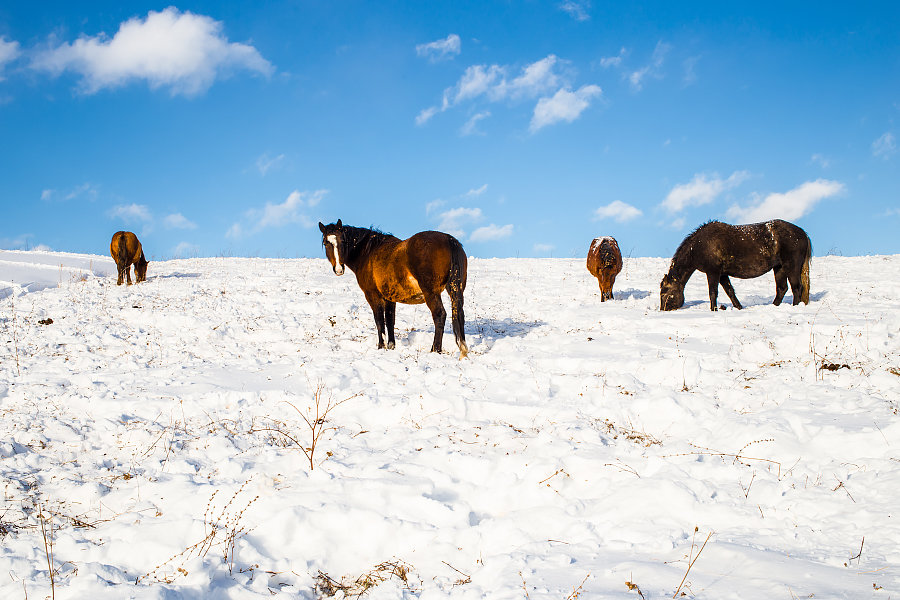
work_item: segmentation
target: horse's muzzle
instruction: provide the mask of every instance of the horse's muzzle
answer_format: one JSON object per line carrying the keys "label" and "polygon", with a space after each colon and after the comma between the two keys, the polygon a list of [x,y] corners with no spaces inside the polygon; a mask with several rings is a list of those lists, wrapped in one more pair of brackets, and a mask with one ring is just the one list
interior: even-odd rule
{"label": "horse's muzzle", "polygon": [[335,265],[333,268],[335,275],[340,276],[344,274],[344,266],[342,265]]}

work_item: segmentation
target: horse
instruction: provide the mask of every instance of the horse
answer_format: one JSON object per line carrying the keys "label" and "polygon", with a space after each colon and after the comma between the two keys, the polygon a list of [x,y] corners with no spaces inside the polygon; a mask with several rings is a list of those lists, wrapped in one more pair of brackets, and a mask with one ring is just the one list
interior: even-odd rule
{"label": "horse", "polygon": [[773,269],[776,286],[774,305],[780,305],[790,283],[794,304],[809,303],[809,267],[812,251],[810,238],[802,228],[782,220],[777,219],[766,222],[736,226],[712,220],[702,225],[684,239],[673,256],[668,273],[663,278],[660,285],[660,310],[665,311],[677,309],[684,305],[684,287],[695,270],[705,273],[707,277],[711,310],[716,312],[718,288],[720,283],[736,309],[742,309],[728,276],[745,279],[758,277]]}
{"label": "horse", "polygon": [[[467,269],[467,257],[460,242],[450,234],[434,231],[420,232],[405,240],[372,228],[362,228],[344,225],[340,219],[336,223],[327,225],[319,223],[325,253],[336,275],[343,275],[345,265],[355,273],[360,287],[373,311],[378,338],[378,349],[395,347],[394,329],[396,303],[411,304],[425,303],[432,313],[435,329],[432,352],[441,352],[446,313],[440,294],[445,288],[450,298],[452,313],[452,328],[461,359],[468,353],[464,330],[463,293],[466,287]],[[387,328],[387,346],[382,337]]]}
{"label": "horse", "polygon": [[116,263],[118,272],[117,285],[122,285],[123,281],[127,276],[127,285],[132,285],[130,266],[134,264],[135,279],[136,284],[145,281],[148,264],[143,252],[141,243],[133,232],[119,231],[113,235],[110,245],[110,254]]}
{"label": "horse", "polygon": [[601,295],[601,303],[609,299],[613,299],[612,289],[617,275],[621,272],[623,263],[619,247],[616,240],[612,237],[607,236],[596,238],[592,241],[587,257],[586,267],[589,272],[598,279]]}

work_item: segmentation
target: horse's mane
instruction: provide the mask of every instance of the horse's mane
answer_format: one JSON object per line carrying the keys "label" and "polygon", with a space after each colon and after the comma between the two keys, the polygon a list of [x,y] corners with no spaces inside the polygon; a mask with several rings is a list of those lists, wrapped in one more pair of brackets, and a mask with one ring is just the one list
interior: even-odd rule
{"label": "horse's mane", "polygon": [[374,227],[365,228],[343,225],[343,235],[347,256],[355,256],[366,255],[385,241],[397,238],[391,234],[383,232]]}
{"label": "horse's mane", "polygon": [[673,254],[673,255],[670,265],[674,265],[677,259],[689,258],[687,256],[691,251],[694,238],[698,233],[699,231],[708,225],[715,223],[721,223],[715,219],[711,219],[698,226],[690,233],[684,239]]}

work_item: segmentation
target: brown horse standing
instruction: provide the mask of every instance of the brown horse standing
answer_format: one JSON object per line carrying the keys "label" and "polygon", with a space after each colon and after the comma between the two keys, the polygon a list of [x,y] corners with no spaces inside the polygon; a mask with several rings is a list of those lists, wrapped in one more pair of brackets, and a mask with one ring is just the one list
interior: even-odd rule
{"label": "brown horse standing", "polygon": [[790,284],[793,296],[793,305],[809,302],[809,267],[812,249],[810,239],[803,229],[791,223],[777,219],[772,221],[738,226],[712,221],[700,226],[683,241],[673,256],[668,273],[663,278],[660,285],[660,297],[661,311],[679,309],[684,303],[684,287],[694,271],[699,270],[707,275],[711,310],[716,312],[718,288],[720,283],[736,309],[742,308],[728,277],[756,278],[773,269],[776,285],[774,304],[779,306]]}
{"label": "brown horse standing", "polygon": [[132,285],[130,266],[134,264],[135,279],[136,284],[145,281],[148,264],[143,252],[141,244],[133,232],[119,231],[113,235],[110,246],[110,254],[116,263],[118,271],[117,285],[122,285],[123,281],[127,276],[127,285]]}
{"label": "brown horse standing", "polygon": [[612,237],[607,236],[593,239],[587,257],[587,270],[598,279],[601,295],[601,303],[613,298],[612,291],[616,276],[621,272],[623,263],[619,247],[616,240]]}
{"label": "brown horse standing", "polygon": [[336,275],[343,275],[345,265],[355,272],[358,283],[373,311],[378,335],[378,348],[385,348],[383,333],[387,329],[387,350],[395,347],[394,331],[396,303],[413,304],[425,303],[432,312],[435,328],[432,352],[441,352],[446,313],[440,295],[445,288],[450,298],[452,311],[452,327],[461,358],[468,353],[464,331],[463,293],[466,285],[467,259],[461,243],[449,234],[433,231],[420,232],[405,240],[371,229],[344,226],[339,219],[335,224],[324,225],[319,223],[326,255]]}

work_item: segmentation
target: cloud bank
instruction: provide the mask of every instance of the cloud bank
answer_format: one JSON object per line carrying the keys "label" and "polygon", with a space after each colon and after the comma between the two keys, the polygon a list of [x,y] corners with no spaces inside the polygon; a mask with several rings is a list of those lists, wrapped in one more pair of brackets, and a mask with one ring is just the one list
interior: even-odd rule
{"label": "cloud bank", "polygon": [[[423,109],[415,119],[417,125],[423,125],[437,115],[466,102],[482,101],[491,103],[506,102],[518,102],[540,97],[530,126],[533,132],[547,125],[563,121],[570,122],[578,118],[589,105],[591,100],[600,94],[600,87],[593,85],[586,85],[573,92],[568,64],[552,54],[522,68],[517,76],[510,77],[510,67],[499,65],[472,65],[467,68],[456,84],[444,90],[440,104]],[[470,118],[462,130],[463,136],[477,132],[476,127],[478,121],[489,116],[489,112],[483,111]]]}
{"label": "cloud bank", "polygon": [[697,173],[689,183],[676,185],[669,193],[661,206],[671,213],[679,212],[690,206],[701,206],[712,202],[725,191],[736,187],[748,179],[750,174],[746,171],[736,171],[726,179],[722,179],[716,174],[709,175]]}
{"label": "cloud bank", "polygon": [[226,233],[226,237],[233,238],[239,238],[258,233],[264,229],[283,226],[292,223],[300,224],[303,228],[311,228],[315,223],[313,219],[306,214],[305,209],[316,207],[329,190],[322,189],[311,192],[294,190],[283,202],[276,204],[268,203],[261,209],[251,209],[245,212],[245,222],[235,222]]}
{"label": "cloud bank", "polygon": [[628,221],[636,218],[642,215],[642,211],[632,205],[616,200],[604,206],[597,208],[594,213],[595,219],[601,220],[606,219],[611,219],[620,222]]}
{"label": "cloud bank", "polygon": [[112,39],[103,34],[92,37],[84,36],[72,43],[65,43],[37,54],[31,65],[35,69],[47,71],[57,76],[69,70],[81,76],[80,88],[84,93],[93,94],[105,88],[114,88],[136,81],[144,81],[153,89],[168,88],[172,95],[195,96],[207,90],[217,78],[224,77],[236,70],[245,70],[268,76],[275,70],[252,45],[229,42],[223,33],[223,24],[207,16],[199,15],[169,7],[160,12],[150,11],[145,19],[136,17],[123,22]]}
{"label": "cloud bank", "polygon": [[803,184],[785,193],[772,193],[746,207],[734,205],[728,210],[728,217],[737,222],[746,223],[763,221],[778,218],[788,220],[797,219],[809,213],[817,203],[824,199],[840,194],[845,190],[845,186],[840,182],[822,179],[817,179]]}

